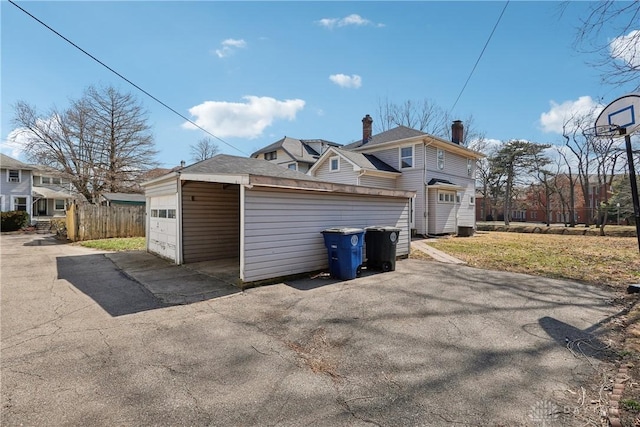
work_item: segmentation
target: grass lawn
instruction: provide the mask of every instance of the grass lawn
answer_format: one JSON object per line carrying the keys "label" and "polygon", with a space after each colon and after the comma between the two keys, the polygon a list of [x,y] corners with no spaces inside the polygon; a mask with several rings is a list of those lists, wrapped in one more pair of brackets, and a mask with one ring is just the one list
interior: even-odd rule
{"label": "grass lawn", "polygon": [[90,240],[77,243],[82,246],[101,250],[116,251],[122,251],[145,250],[145,237],[133,237],[131,238],[117,238],[94,240]]}
{"label": "grass lawn", "polygon": [[[504,232],[478,232],[473,237],[463,238],[453,237],[427,241],[433,247],[467,262],[471,266],[487,269],[524,273],[548,277],[570,279],[598,285],[608,285],[622,289],[633,283],[640,283],[640,254],[636,237],[605,237],[590,235],[582,236]],[[431,259],[427,256],[416,252],[412,253],[412,257]]]}

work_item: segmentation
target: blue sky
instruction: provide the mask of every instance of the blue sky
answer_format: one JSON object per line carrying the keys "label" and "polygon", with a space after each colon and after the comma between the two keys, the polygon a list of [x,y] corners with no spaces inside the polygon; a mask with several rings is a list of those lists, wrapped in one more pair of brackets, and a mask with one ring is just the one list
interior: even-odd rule
{"label": "blue sky", "polygon": [[[320,138],[345,144],[361,138],[361,117],[370,113],[374,118],[380,98],[395,102],[428,99],[447,111],[451,109],[506,2],[56,2],[18,1],[19,5],[146,90],[236,148],[217,142],[222,152],[244,156],[287,135],[298,138]],[[474,117],[475,127],[493,140],[518,139],[559,144],[558,123],[569,108],[589,108],[600,99],[607,103],[625,93],[625,89],[602,85],[599,72],[588,65],[589,56],[574,51],[575,29],[588,10],[589,2],[572,2],[561,16],[558,2],[511,2],[464,92],[451,114],[456,118]],[[1,1],[1,151],[22,158],[18,142],[12,140],[12,105],[22,99],[45,113],[51,106],[66,107],[69,99],[78,98],[88,85],[111,85],[136,94],[148,110],[161,165],[169,168],[190,159],[189,146],[207,135],[186,125],[184,120],[153,101],[43,27],[7,1]],[[615,37],[604,32],[602,38]]]}

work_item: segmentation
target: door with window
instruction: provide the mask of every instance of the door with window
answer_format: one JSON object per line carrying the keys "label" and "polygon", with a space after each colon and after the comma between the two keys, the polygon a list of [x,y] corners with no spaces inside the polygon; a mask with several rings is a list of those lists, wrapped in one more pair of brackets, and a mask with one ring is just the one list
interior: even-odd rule
{"label": "door with window", "polygon": [[39,199],[36,204],[36,215],[39,216],[46,216],[47,214],[47,200],[45,199]]}

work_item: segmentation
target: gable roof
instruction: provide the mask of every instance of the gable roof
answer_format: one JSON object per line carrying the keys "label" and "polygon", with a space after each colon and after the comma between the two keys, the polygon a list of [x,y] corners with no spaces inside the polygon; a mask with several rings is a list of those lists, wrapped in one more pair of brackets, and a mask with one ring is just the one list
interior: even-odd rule
{"label": "gable roof", "polygon": [[255,175],[279,178],[287,178],[299,180],[319,181],[319,180],[306,174],[283,167],[271,162],[261,159],[241,157],[223,154],[219,154],[211,158],[186,167],[179,171],[180,174],[224,174],[247,175]]}
{"label": "gable roof", "polygon": [[145,194],[135,193],[104,193],[100,195],[106,200],[113,202],[113,201],[130,202],[146,202]]}
{"label": "gable roof", "polygon": [[[322,160],[336,154],[344,158],[349,162],[358,167],[365,170],[387,172],[400,174],[402,173],[378,158],[375,155],[357,152],[331,147],[321,157]],[[311,173],[319,168],[320,164],[324,162],[320,159],[310,170]]]}
{"label": "gable roof", "polygon": [[339,144],[321,139],[298,139],[285,136],[285,137],[251,154],[252,158],[256,157],[261,154],[274,151],[281,149],[285,151],[293,160],[300,162],[314,163],[320,155],[316,150],[312,148],[309,144],[316,143],[326,144],[328,146],[341,146]]}
{"label": "gable roof", "polygon": [[0,166],[4,169],[16,169],[33,170],[33,167],[18,160],[1,153],[0,154]]}

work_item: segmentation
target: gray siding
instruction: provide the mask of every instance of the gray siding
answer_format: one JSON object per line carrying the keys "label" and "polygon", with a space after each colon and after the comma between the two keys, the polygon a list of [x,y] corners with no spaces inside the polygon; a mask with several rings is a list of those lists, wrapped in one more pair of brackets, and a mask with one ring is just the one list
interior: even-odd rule
{"label": "gray siding", "polygon": [[402,228],[396,254],[400,256],[409,254],[408,199],[351,195],[345,194],[324,194],[320,197],[316,192],[304,191],[293,191],[255,187],[246,190],[244,208],[244,268],[241,272],[241,279],[248,282],[324,269],[328,266],[327,253],[321,231],[331,227],[365,227],[373,225],[389,225]]}
{"label": "gray siding", "polygon": [[396,179],[392,178],[383,177],[379,176],[363,175],[360,179],[359,185],[371,187],[383,188],[388,189],[396,189]]}
{"label": "gray siding", "polygon": [[358,173],[353,170],[353,165],[345,160],[341,157],[339,157],[339,171],[330,171],[330,158],[334,156],[330,156],[322,163],[316,171],[314,176],[322,180],[330,182],[354,185],[358,185]]}
{"label": "gray siding", "polygon": [[147,198],[157,196],[177,194],[177,182],[178,182],[176,178],[173,179],[166,182],[155,184],[149,187],[145,187],[145,195]]}
{"label": "gray siding", "polygon": [[2,202],[1,211],[8,211],[12,210],[12,201],[13,197],[27,197],[27,212],[32,216],[32,196],[31,192],[32,186],[32,172],[29,170],[21,170],[21,177],[20,182],[8,182],[8,170],[4,168],[0,170],[0,191]]}
{"label": "gray siding", "polygon": [[229,258],[239,258],[240,211],[239,186],[200,182],[186,182],[182,188],[182,225],[183,259],[184,263]]}

